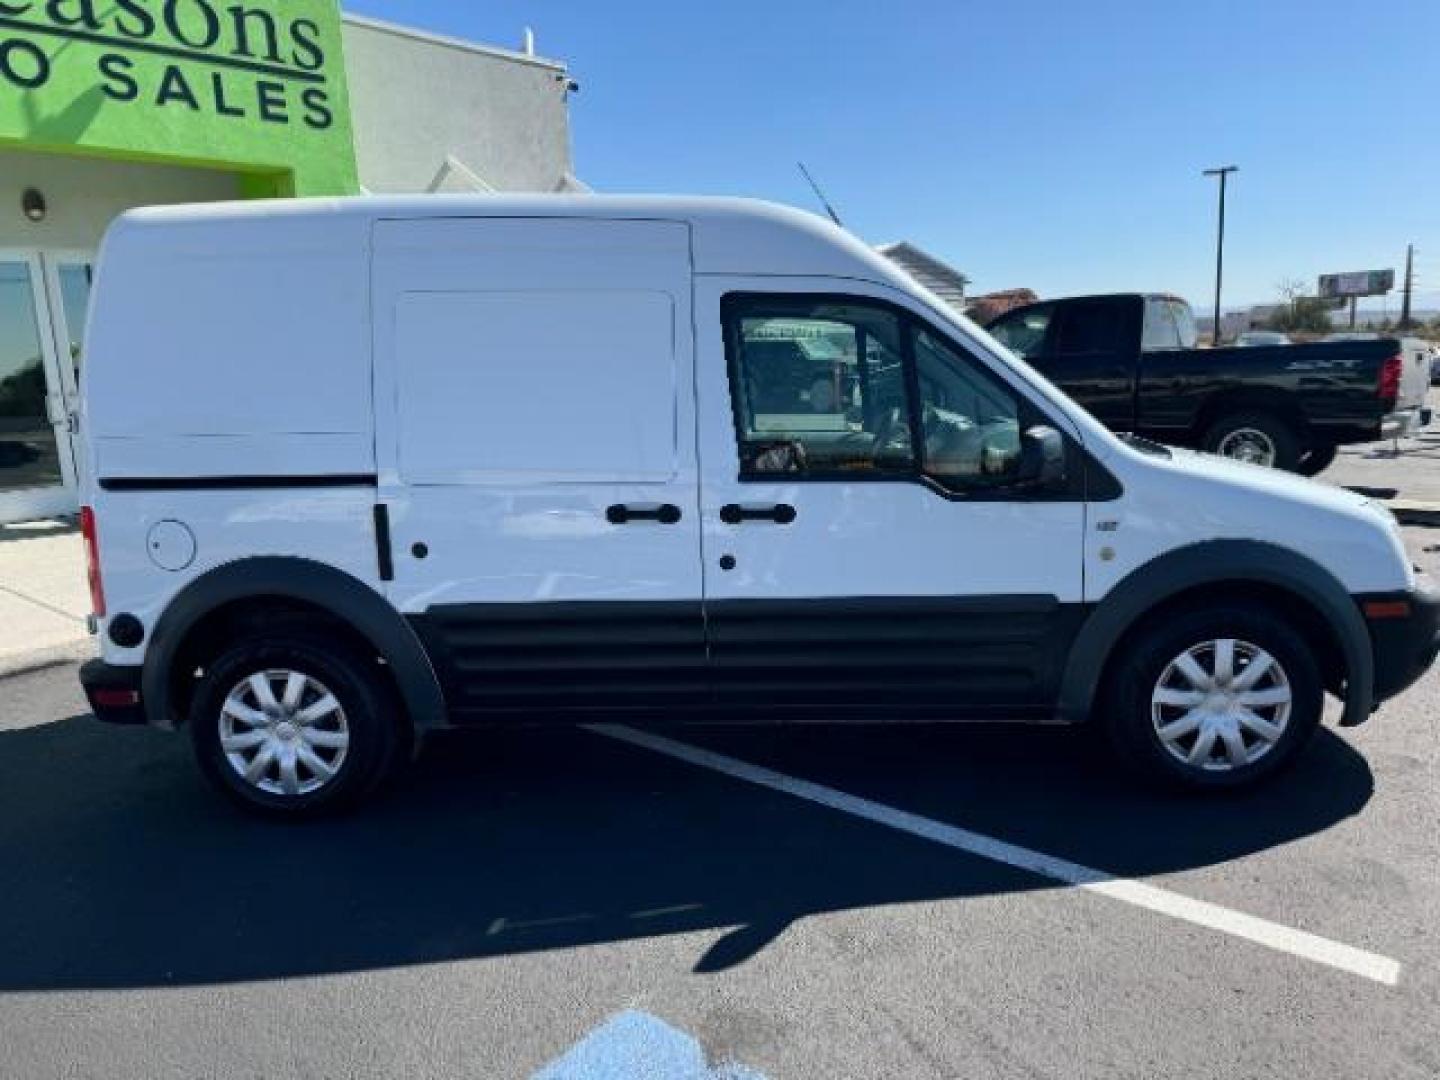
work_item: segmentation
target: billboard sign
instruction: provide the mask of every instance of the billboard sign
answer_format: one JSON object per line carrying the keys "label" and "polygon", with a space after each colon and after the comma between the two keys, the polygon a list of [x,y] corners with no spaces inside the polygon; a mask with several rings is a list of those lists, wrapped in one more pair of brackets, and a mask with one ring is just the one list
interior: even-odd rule
{"label": "billboard sign", "polygon": [[1386,294],[1393,290],[1395,274],[1393,269],[1375,271],[1322,275],[1319,279],[1319,296],[1324,299],[1339,299],[1380,295]]}

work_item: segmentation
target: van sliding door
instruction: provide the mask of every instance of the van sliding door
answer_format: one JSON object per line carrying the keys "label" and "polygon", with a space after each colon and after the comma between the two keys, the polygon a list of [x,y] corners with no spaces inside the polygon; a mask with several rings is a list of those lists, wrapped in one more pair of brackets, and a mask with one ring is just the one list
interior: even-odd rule
{"label": "van sliding door", "polygon": [[514,708],[561,707],[692,700],[709,695],[703,632],[693,378],[689,227],[672,222],[492,218],[385,221],[375,227],[373,289],[380,495],[390,514],[395,566],[391,595],[429,647],[458,719]]}

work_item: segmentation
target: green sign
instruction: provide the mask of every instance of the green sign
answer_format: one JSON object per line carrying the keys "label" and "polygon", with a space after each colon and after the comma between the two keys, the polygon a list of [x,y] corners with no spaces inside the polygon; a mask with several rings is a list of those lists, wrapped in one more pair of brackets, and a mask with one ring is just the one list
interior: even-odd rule
{"label": "green sign", "polygon": [[337,0],[0,0],[0,145],[221,168],[242,174],[250,194],[306,195],[349,194],[358,190]]}

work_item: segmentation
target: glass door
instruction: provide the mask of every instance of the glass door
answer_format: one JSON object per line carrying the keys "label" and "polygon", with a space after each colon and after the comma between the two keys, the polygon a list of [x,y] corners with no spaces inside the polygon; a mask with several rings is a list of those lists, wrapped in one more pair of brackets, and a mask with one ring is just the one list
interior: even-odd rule
{"label": "glass door", "polygon": [[87,256],[0,250],[0,523],[28,520],[75,512],[77,504],[77,452],[73,444],[78,402],[78,367],[89,295],[89,262]]}
{"label": "glass door", "polygon": [[47,252],[41,254],[59,381],[58,388],[66,415],[68,440],[76,474],[83,468],[84,456],[79,441],[79,392],[84,343],[93,277],[93,255],[79,252]]}

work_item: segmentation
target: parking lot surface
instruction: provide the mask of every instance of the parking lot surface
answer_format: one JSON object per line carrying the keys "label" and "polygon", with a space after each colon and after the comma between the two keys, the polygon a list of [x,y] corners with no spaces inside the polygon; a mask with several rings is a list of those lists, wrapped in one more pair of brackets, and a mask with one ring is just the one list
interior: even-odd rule
{"label": "parking lot surface", "polygon": [[[1321,475],[1320,479],[1336,485],[1357,487],[1416,503],[1440,505],[1440,423],[1432,423],[1431,427],[1403,440],[1341,447],[1335,463]],[[1429,406],[1440,412],[1440,390],[1432,389],[1429,395]],[[1424,543],[1440,543],[1440,532],[1435,538]]]}
{"label": "parking lot surface", "polygon": [[[87,715],[70,664],[8,679],[0,697],[0,1016],[1,1074],[16,1077],[380,1076],[601,1077],[610,1055],[653,1065],[692,1052],[710,1071],[657,1074],[724,1078],[1034,1076],[1432,1077],[1440,1073],[1440,924],[1439,673],[1354,731],[1324,730],[1292,772],[1261,790],[1222,799],[1161,795],[1129,782],[1089,731],[992,726],[657,728],[666,744],[614,731],[539,729],[436,739],[394,792],[353,816],[299,828],[262,823],[235,812],[202,785],[183,736],[104,728]],[[1436,534],[1415,529],[1407,538],[1434,570]],[[1057,880],[1055,864],[1096,872],[1095,882]],[[1005,857],[1017,851],[1051,861],[1023,870]]]}

